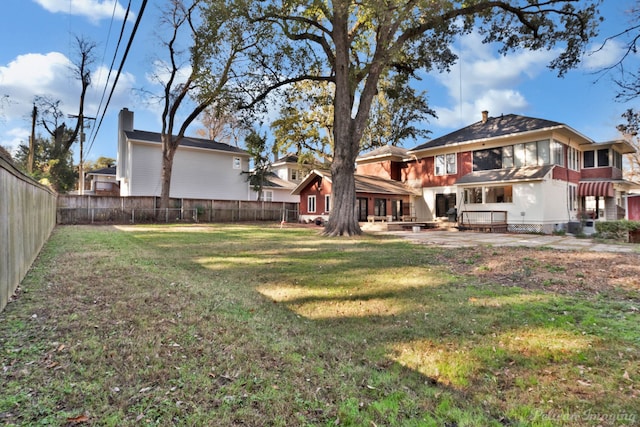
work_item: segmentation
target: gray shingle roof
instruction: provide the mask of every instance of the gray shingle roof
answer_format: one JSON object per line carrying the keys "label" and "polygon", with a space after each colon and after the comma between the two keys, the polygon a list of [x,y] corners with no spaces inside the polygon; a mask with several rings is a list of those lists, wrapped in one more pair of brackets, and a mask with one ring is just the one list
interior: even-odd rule
{"label": "gray shingle roof", "polygon": [[401,147],[389,145],[386,145],[375,149],[367,153],[360,155],[357,160],[365,160],[370,158],[389,157],[397,157],[404,158],[407,154],[408,149]]}
{"label": "gray shingle roof", "polygon": [[[376,176],[370,176],[366,175],[354,174],[356,192],[363,193],[399,195],[419,195],[421,190],[412,188],[400,182]],[[296,187],[291,194],[300,194],[304,188],[308,185],[318,176],[331,182],[332,178],[330,171],[315,169],[300,183]]]}
{"label": "gray shingle roof", "polygon": [[[206,139],[196,138],[185,136],[180,142],[180,146],[200,148],[235,153],[243,155],[250,155],[247,151],[240,148],[232,146],[228,144]],[[134,140],[144,141],[157,143],[161,143],[161,134],[157,132],[153,132],[137,130],[125,131],[127,138]]]}
{"label": "gray shingle roof", "polygon": [[400,182],[375,176],[372,176],[355,174],[355,182],[356,192],[380,194],[401,195],[414,195],[418,194],[418,190],[413,189]]}
{"label": "gray shingle roof", "polygon": [[530,166],[518,168],[498,169],[494,170],[478,171],[467,174],[456,181],[456,184],[475,184],[491,182],[492,183],[512,181],[535,180],[541,180],[553,169],[554,165],[546,165],[544,166]]}
{"label": "gray shingle roof", "polygon": [[272,172],[270,172],[265,175],[264,187],[273,188],[280,188],[287,189],[291,190],[296,187],[296,184],[282,179]]}
{"label": "gray shingle roof", "polygon": [[490,117],[484,124],[481,120],[471,125],[417,146],[409,151],[412,152],[432,148],[497,137],[528,132],[538,130],[567,126],[559,122],[511,114],[497,117]]}
{"label": "gray shingle roof", "polygon": [[114,175],[115,177],[116,171],[116,166],[109,166],[111,167],[107,167],[87,172],[87,174],[100,175]]}

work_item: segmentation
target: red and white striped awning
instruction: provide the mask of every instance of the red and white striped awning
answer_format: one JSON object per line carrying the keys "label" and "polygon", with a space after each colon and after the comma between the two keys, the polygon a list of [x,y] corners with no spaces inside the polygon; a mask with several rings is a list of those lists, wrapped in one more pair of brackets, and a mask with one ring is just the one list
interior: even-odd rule
{"label": "red and white striped awning", "polygon": [[583,182],[579,183],[578,192],[578,196],[594,196],[615,197],[615,193],[614,191],[612,182],[606,181],[590,181],[588,182]]}

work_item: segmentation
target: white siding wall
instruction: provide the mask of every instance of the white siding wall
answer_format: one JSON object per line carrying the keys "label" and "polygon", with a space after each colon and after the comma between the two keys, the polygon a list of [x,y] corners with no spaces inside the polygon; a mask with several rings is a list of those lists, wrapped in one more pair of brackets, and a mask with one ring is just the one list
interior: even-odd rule
{"label": "white siding wall", "polygon": [[[175,155],[173,167],[170,197],[175,198],[194,198],[228,200],[250,200],[249,186],[246,180],[246,175],[240,172],[249,170],[248,156],[216,151],[184,147],[179,147]],[[162,167],[161,150],[159,144],[152,144],[130,143],[131,162],[130,179],[127,189],[128,194],[120,194],[134,196],[160,196],[161,190],[161,173]],[[233,157],[239,157],[241,161],[241,169],[233,169]]]}
{"label": "white siding wall", "polygon": [[[557,225],[566,224],[570,219],[567,209],[567,193],[565,181],[549,180],[512,184],[513,194],[513,203],[500,203],[468,204],[464,206],[464,210],[470,211],[477,210],[486,210],[507,211],[508,223],[518,225],[543,225],[545,232],[552,232]],[[457,196],[463,198],[463,191]]]}
{"label": "white siding wall", "polygon": [[283,190],[271,189],[273,192],[273,202],[283,202],[300,203],[300,195],[292,195],[291,192],[293,190],[286,189],[288,190]]}

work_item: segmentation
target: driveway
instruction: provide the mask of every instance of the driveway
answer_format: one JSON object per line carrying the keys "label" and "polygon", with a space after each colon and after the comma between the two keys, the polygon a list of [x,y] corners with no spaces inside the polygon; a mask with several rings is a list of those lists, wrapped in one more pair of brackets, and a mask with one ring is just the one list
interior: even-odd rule
{"label": "driveway", "polygon": [[578,238],[568,235],[561,236],[555,235],[522,234],[502,233],[487,233],[429,230],[417,232],[407,231],[385,231],[381,233],[405,238],[419,243],[453,248],[462,247],[468,247],[481,245],[494,246],[529,247],[541,247],[566,250],[628,253],[640,253],[640,245],[614,242],[610,243],[601,243],[589,238]]}

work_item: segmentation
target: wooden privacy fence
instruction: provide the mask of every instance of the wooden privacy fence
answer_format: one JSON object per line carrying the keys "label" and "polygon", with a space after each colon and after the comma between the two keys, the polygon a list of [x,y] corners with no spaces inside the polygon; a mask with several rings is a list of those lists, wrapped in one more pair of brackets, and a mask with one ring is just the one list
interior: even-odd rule
{"label": "wooden privacy fence", "polygon": [[273,221],[281,221],[294,222],[298,221],[298,203],[253,201],[206,200],[200,199],[171,199],[170,208],[166,209],[156,209],[157,197],[116,197],[61,195],[58,200],[57,224],[98,224],[103,223],[116,224],[165,222],[169,223],[180,222],[186,223],[205,222]]}
{"label": "wooden privacy fence", "polygon": [[56,219],[56,194],[24,174],[15,167],[12,162],[0,153],[0,311],[4,308],[22,280],[48,238],[55,225]]}

